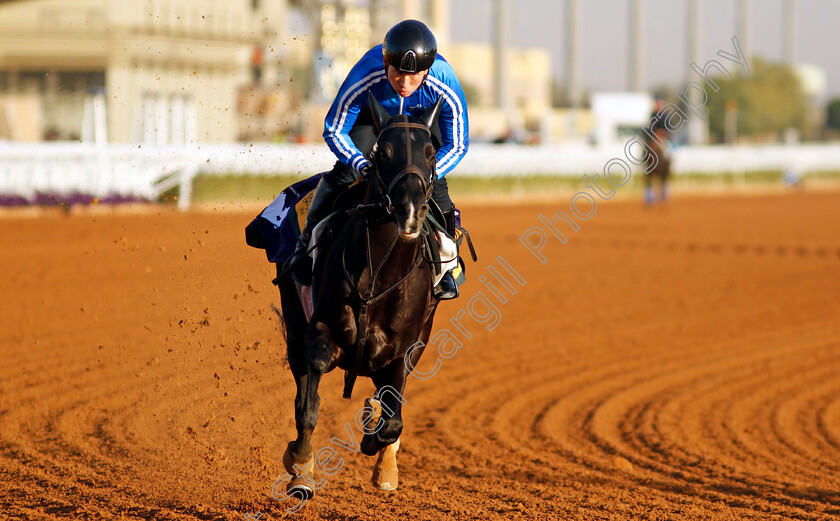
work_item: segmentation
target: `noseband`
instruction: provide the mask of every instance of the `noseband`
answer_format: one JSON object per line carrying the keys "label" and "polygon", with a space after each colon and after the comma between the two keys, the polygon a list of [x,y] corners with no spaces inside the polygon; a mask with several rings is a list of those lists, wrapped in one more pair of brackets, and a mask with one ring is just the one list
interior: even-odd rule
{"label": "noseband", "polygon": [[430,170],[429,179],[426,179],[424,172],[412,162],[412,151],[410,137],[410,133],[411,129],[417,129],[425,131],[431,138],[431,132],[429,128],[422,124],[408,121],[408,116],[402,114],[402,120],[391,123],[382,128],[375,144],[376,149],[379,145],[379,141],[384,133],[389,130],[396,128],[402,128],[405,130],[406,148],[406,166],[393,177],[390,183],[386,186],[377,168],[373,168],[375,181],[380,193],[384,193],[389,205],[389,214],[390,212],[390,192],[402,178],[408,175],[415,175],[421,180],[421,184],[424,188],[426,202],[431,197],[434,187],[434,183],[436,179],[434,165]]}

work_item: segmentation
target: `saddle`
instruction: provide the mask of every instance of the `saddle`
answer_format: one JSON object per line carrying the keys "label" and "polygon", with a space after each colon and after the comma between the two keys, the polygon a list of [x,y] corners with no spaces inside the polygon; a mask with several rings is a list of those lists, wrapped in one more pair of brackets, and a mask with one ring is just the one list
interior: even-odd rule
{"label": "saddle", "polygon": [[[309,207],[322,174],[316,174],[286,188],[264,209],[252,221],[246,228],[246,243],[250,246],[265,250],[268,261],[283,266],[294,254],[297,241],[305,224]],[[312,244],[322,249],[333,238],[337,236],[347,221],[346,212],[362,205],[366,189],[366,180],[358,180],[337,196],[332,212],[319,223],[313,231]],[[437,282],[442,275],[441,270],[442,265],[437,233],[446,233],[443,213],[433,199],[429,203],[430,210],[421,232],[423,239],[424,257],[432,265],[433,283]],[[456,209],[456,231],[454,240],[459,250],[462,243],[466,238],[473,261],[477,258],[467,230],[460,226],[460,212]],[[465,282],[465,265],[459,257],[459,266],[452,272],[458,286]],[[278,284],[279,276],[273,282]]]}

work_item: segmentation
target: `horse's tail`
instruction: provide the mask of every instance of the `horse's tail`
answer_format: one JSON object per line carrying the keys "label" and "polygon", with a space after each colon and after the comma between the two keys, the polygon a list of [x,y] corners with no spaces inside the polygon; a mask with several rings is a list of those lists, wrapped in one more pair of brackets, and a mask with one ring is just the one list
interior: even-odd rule
{"label": "horse's tail", "polygon": [[277,314],[279,321],[279,327],[281,331],[281,334],[287,345],[288,341],[287,331],[284,318],[281,309],[278,309],[272,302],[271,306],[272,310]]}

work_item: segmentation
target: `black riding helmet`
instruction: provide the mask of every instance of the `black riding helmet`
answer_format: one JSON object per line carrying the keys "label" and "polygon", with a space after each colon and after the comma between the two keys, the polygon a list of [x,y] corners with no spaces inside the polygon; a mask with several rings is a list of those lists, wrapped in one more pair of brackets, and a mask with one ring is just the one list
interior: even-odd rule
{"label": "black riding helmet", "polygon": [[435,37],[428,27],[418,20],[405,20],[392,27],[385,36],[383,47],[384,62],[386,69],[390,65],[399,71],[413,74],[431,68],[437,54],[437,45]]}

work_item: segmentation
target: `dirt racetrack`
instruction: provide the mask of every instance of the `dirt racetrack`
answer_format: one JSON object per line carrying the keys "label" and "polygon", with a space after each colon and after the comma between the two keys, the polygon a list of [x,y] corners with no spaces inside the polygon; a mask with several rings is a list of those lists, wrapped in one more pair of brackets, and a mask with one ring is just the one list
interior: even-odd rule
{"label": "dirt racetrack", "polygon": [[[544,216],[568,208],[568,200],[497,208],[465,204],[464,216],[479,250],[479,263],[470,265],[463,297],[440,306],[436,323],[440,329],[479,291],[491,298],[479,278],[500,255],[527,281],[503,304],[497,298],[498,323],[461,319],[470,336],[432,378],[409,381],[400,460],[400,488],[391,494],[377,491],[369,483],[373,459],[338,449],[345,463],[300,513],[286,514],[295,501],[279,502],[270,495],[287,441],[293,437],[293,384],[272,304],[280,305],[263,252],[246,247],[243,230],[255,211],[207,211],[182,214],[166,209],[114,215],[97,211],[0,218],[0,355],[0,519],[248,519],[417,519],[631,519],[696,520],[839,519],[840,507],[840,193],[807,193],[763,196],[678,198],[664,207],[645,209],[636,201],[608,201],[563,244],[549,233],[544,265],[517,239]],[[341,435],[373,386],[360,380],[351,403],[341,399],[342,373],[325,377],[316,448]],[[431,372],[437,355],[429,348],[419,368]]]}

